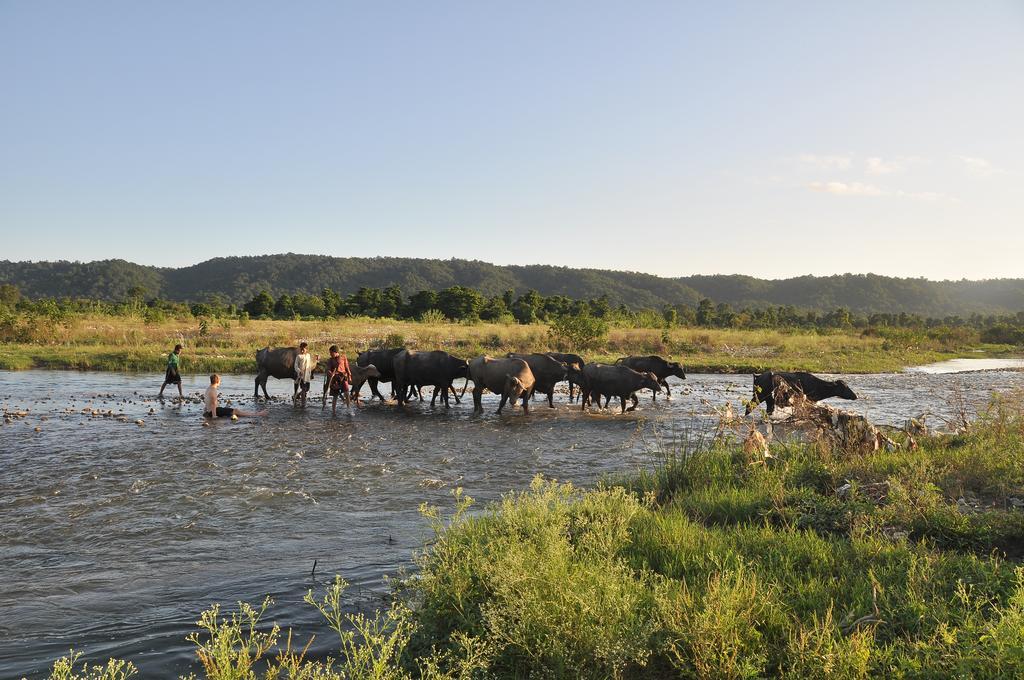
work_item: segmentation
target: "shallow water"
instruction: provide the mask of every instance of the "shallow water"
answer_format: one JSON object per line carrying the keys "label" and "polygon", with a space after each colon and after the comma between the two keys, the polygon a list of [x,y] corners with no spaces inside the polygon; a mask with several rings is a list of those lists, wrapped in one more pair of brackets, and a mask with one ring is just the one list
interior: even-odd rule
{"label": "shallow water", "polygon": [[[387,589],[382,577],[409,565],[412,552],[428,537],[417,508],[422,501],[451,508],[450,491],[458,485],[481,503],[526,486],[536,473],[588,486],[606,475],[652,464],[651,444],[713,427],[715,410],[731,400],[739,414],[751,388],[751,376],[692,375],[681,385],[673,377],[673,400],[642,398],[638,412],[583,414],[558,394],[554,411],[537,401],[529,417],[517,409],[497,417],[493,397],[485,397],[486,414],[474,417],[470,400],[449,410],[416,403],[404,410],[379,402],[332,419],[316,403],[302,412],[283,399],[291,383],[279,382],[269,387],[281,400],[271,404],[269,417],[203,425],[200,404],[155,401],[160,376],[34,371],[0,374],[0,410],[29,413],[0,427],[0,612],[0,678],[39,675],[72,645],[94,660],[111,656],[131,658],[147,677],[173,677],[193,669],[193,648],[186,640],[200,611],[215,602],[258,601],[268,593],[276,599],[270,618],[297,631],[300,641],[315,633],[314,658],[330,650],[330,636],[301,598],[307,589],[338,573],[354,584],[349,597],[355,607],[376,607]],[[861,400],[835,403],[865,413],[872,421],[896,424],[930,411],[932,424],[955,411],[946,401],[955,392],[979,404],[993,391],[1024,387],[1024,373],[990,371],[958,375],[916,373],[844,376]],[[251,408],[252,378],[227,376],[222,391],[242,408]],[[206,388],[202,377],[185,377],[186,395]],[[84,408],[112,410],[115,416],[90,416]],[[315,582],[310,573],[314,559],[318,562]]]}
{"label": "shallow water", "polygon": [[908,368],[907,372],[920,372],[933,374],[952,373],[958,373],[974,371],[1003,370],[1024,370],[1024,358],[960,358]]}

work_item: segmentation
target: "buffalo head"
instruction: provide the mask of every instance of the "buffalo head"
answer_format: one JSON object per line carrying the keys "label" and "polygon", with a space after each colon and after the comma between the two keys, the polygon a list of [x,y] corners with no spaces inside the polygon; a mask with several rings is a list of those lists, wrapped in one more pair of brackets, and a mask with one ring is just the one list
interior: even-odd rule
{"label": "buffalo head", "polygon": [[678,362],[668,362],[669,375],[671,375],[685,380],[686,376],[680,363]]}
{"label": "buffalo head", "polygon": [[836,380],[835,383],[837,390],[836,396],[850,400],[856,400],[858,397],[852,390],[844,380]]}

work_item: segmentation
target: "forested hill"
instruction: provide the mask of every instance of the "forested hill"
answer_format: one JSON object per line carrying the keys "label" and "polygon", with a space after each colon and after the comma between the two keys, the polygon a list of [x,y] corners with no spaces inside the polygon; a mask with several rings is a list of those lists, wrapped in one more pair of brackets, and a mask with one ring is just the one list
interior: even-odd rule
{"label": "forested hill", "polygon": [[141,288],[145,296],[182,301],[202,301],[215,294],[233,303],[243,303],[264,289],[272,295],[301,292],[320,293],[325,287],[347,295],[363,287],[383,288],[395,284],[407,294],[424,289],[438,290],[456,285],[471,287],[487,295],[498,295],[510,288],[520,294],[532,288],[544,295],[563,295],[581,300],[607,295],[613,304],[623,303],[632,308],[660,308],[666,305],[694,305],[703,298],[735,306],[787,305],[822,311],[845,307],[856,313],[903,312],[932,316],[1013,313],[1024,310],[1024,278],[981,281],[934,281],[851,274],[771,280],[738,275],[697,276],[668,278],[633,272],[567,268],[543,265],[500,266],[478,261],[401,258],[340,258],[312,255],[283,254],[266,256],[218,258],[180,269],[143,266],[119,260],[91,262],[0,262],[0,283],[14,284],[27,297],[84,297],[111,300],[125,299],[131,290]]}

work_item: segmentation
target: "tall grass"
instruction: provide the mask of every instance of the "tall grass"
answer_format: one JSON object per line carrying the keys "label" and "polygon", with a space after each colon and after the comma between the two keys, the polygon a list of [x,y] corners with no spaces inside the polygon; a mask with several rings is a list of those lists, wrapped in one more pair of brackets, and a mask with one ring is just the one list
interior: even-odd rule
{"label": "tall grass", "polygon": [[[58,322],[41,318],[35,321],[48,325],[0,344],[0,368],[21,369],[34,367],[131,371],[162,371],[167,353],[177,343],[185,344],[184,367],[185,372],[244,372],[253,370],[255,350],[267,346],[288,346],[304,339],[323,355],[330,344],[337,344],[351,356],[366,348],[400,344],[416,349],[443,349],[460,356],[555,350],[548,326],[486,323],[464,324],[440,322],[436,318],[423,322],[362,318],[303,321],[214,320],[203,324],[195,318],[148,320],[144,317],[73,315]],[[967,348],[925,343],[889,346],[884,338],[853,333],[820,334],[812,331],[611,328],[606,338],[588,354],[588,359],[607,362],[625,354],[657,354],[679,358],[690,372],[738,372],[800,369],[830,372],[867,372],[891,370],[959,355]]]}

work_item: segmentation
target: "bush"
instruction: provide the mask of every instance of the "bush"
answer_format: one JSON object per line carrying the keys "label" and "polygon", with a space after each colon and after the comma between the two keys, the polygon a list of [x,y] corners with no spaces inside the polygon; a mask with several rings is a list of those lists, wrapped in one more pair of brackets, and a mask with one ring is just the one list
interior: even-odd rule
{"label": "bush", "polygon": [[559,349],[580,352],[596,348],[606,339],[608,332],[608,325],[605,320],[585,314],[577,315],[563,315],[557,317],[549,323],[549,336]]}
{"label": "bush", "polygon": [[419,318],[420,323],[428,325],[437,325],[447,323],[449,319],[439,310],[433,308],[422,313]]}

